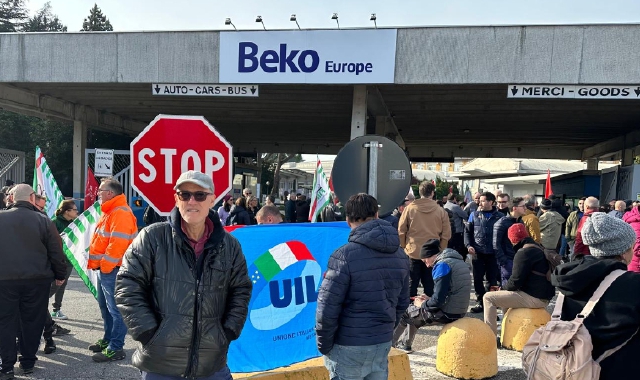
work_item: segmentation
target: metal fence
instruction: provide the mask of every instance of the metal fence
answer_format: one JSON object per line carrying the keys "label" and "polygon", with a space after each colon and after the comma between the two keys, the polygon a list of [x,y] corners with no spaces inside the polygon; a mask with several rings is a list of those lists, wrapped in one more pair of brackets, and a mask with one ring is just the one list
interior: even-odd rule
{"label": "metal fence", "polygon": [[4,186],[6,180],[12,180],[17,184],[25,181],[25,153],[23,152],[5,149],[0,149],[0,187]]}
{"label": "metal fence", "polygon": [[[128,201],[133,197],[137,197],[138,193],[131,187],[130,168],[131,166],[130,151],[126,150],[114,150],[113,178],[117,180],[123,185],[124,193]],[[85,149],[85,161],[87,165],[87,168],[91,168],[95,173],[95,149]],[[88,169],[85,173],[85,178],[87,177]]]}

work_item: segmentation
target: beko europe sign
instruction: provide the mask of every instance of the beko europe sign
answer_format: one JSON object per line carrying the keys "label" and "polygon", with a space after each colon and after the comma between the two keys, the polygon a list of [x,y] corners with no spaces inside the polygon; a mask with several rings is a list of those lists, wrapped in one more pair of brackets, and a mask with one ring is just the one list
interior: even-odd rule
{"label": "beko europe sign", "polygon": [[393,29],[383,30],[323,30],[301,31],[247,32],[220,32],[220,83],[394,83],[396,40],[397,31]]}

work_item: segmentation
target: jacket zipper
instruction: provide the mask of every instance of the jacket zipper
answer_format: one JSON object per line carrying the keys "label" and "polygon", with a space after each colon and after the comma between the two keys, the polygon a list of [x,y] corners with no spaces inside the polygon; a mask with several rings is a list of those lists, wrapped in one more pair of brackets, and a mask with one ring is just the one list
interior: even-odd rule
{"label": "jacket zipper", "polygon": [[[200,296],[199,288],[200,278],[197,277],[198,265],[197,261],[199,261],[195,259],[195,252],[191,249],[194,258],[193,262],[195,263],[193,270],[194,277],[196,277],[195,292],[194,313],[194,317],[192,331],[192,336],[189,357],[184,377],[190,379],[195,379],[195,375],[196,371],[192,368],[196,359],[197,344],[196,343],[198,331],[198,324],[199,320],[198,315],[199,311],[199,307],[198,303]],[[191,248],[188,244],[186,245]]]}

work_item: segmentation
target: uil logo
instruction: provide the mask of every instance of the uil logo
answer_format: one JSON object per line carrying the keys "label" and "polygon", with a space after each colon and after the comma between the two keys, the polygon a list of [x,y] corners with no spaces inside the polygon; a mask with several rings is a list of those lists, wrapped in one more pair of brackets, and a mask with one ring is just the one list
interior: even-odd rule
{"label": "uil logo", "polygon": [[249,306],[249,319],[254,328],[258,330],[274,330],[284,325],[292,320],[311,304],[317,301],[317,290],[320,284],[321,270],[320,266],[303,243],[299,241],[290,241],[275,246],[257,258],[249,267],[249,275],[253,283],[252,297]]}

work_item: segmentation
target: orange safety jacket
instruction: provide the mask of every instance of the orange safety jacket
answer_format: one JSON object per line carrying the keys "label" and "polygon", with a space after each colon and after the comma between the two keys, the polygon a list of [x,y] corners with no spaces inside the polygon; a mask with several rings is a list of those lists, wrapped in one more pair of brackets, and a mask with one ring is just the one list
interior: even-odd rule
{"label": "orange safety jacket", "polygon": [[137,221],[131,209],[127,204],[126,198],[124,194],[120,194],[112,199],[103,203],[101,206],[102,214],[98,222],[90,243],[89,252],[88,269],[99,269],[104,273],[111,273],[115,267],[119,267],[122,262],[122,258],[130,244],[137,235]]}

